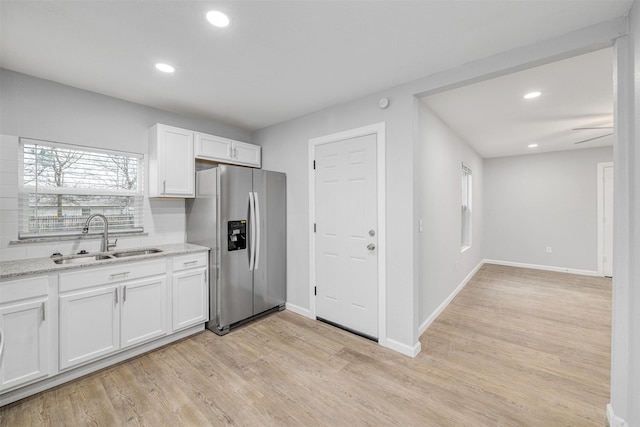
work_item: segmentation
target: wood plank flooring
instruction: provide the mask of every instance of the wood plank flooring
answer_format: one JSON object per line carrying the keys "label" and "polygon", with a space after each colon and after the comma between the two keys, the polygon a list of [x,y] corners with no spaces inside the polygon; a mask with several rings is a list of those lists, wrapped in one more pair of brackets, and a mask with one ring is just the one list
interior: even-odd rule
{"label": "wood plank flooring", "polygon": [[604,409],[609,400],[611,280],[485,264],[421,338],[423,351],[413,360],[364,339],[286,311],[264,318],[221,338],[208,331],[0,409],[0,426],[241,426],[601,426],[606,425]]}

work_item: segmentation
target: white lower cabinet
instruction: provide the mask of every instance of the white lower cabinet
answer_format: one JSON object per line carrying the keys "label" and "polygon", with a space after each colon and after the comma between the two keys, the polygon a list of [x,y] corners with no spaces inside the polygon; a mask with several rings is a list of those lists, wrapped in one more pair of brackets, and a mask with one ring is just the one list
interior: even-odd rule
{"label": "white lower cabinet", "polygon": [[[65,369],[97,359],[125,348],[163,336],[167,334],[166,319],[167,312],[166,295],[166,259],[155,261],[132,263],[111,267],[84,270],[60,275],[60,283],[61,293],[59,297],[60,327],[59,335],[60,369]],[[118,282],[111,285],[92,282],[91,278],[103,281]],[[144,277],[150,274],[156,274],[150,277]]]}
{"label": "white lower cabinet", "polygon": [[206,269],[197,269],[173,274],[173,319],[172,326],[174,331],[180,329],[200,323],[204,321],[208,320],[207,303],[207,276]]}
{"label": "white lower cabinet", "polygon": [[174,331],[198,324],[208,320],[208,291],[207,254],[197,254],[177,257],[173,260],[172,293],[172,329]]}
{"label": "white lower cabinet", "polygon": [[0,360],[0,391],[11,389],[48,376],[50,372],[49,357],[50,320],[47,315],[48,309],[48,277],[43,277],[29,279],[17,280],[0,283],[0,329],[4,338],[2,358]]}
{"label": "white lower cabinet", "polygon": [[120,321],[118,306],[118,286],[108,287],[69,293],[59,297],[60,323],[59,341],[60,345],[60,369],[65,369],[97,358],[111,353],[119,349]]}
{"label": "white lower cabinet", "polygon": [[121,322],[121,347],[125,348],[166,334],[166,280],[164,276],[125,283],[122,287]]}
{"label": "white lower cabinet", "polygon": [[0,406],[17,400],[57,384],[57,375],[64,374],[72,378],[100,368],[196,332],[208,319],[208,251],[70,270],[55,274],[15,280],[0,281],[0,328],[3,340],[0,355]]}

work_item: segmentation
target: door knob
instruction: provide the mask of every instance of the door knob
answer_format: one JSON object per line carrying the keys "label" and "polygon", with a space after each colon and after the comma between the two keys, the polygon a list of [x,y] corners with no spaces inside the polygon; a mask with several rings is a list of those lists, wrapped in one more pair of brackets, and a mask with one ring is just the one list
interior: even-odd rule
{"label": "door knob", "polygon": [[367,245],[367,249],[370,250],[374,250],[376,248],[375,244],[371,243]]}

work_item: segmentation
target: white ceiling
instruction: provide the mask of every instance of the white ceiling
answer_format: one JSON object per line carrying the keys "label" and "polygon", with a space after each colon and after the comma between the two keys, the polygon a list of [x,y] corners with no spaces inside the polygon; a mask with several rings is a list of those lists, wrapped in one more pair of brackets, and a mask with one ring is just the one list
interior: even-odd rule
{"label": "white ceiling", "polygon": [[[183,114],[214,119],[252,130],[275,124],[472,61],[625,15],[633,0],[476,1],[238,1],[11,1],[1,0],[0,5],[0,67],[111,96]],[[230,15],[233,24],[225,30],[211,27],[203,16],[211,9],[223,10]],[[177,70],[174,75],[161,75],[152,66],[157,61],[170,62]]]}
{"label": "white ceiling", "polygon": [[[598,137],[612,133],[613,129],[595,129],[573,130],[582,127],[604,127],[613,126],[613,53],[611,48],[583,55],[423,98],[424,102],[459,135],[469,143],[482,157],[487,158],[542,152],[589,148],[612,145],[614,136]],[[543,93],[536,99],[524,99],[523,94],[536,90]],[[528,148],[528,144],[539,144],[534,148]]]}

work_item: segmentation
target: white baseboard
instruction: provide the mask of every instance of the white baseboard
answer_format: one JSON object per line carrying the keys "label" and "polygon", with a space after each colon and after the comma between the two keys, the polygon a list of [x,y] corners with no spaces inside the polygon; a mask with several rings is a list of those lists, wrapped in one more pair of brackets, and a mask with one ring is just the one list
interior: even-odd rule
{"label": "white baseboard", "polygon": [[412,346],[407,345],[395,340],[387,338],[384,343],[383,346],[400,353],[410,357],[416,357],[421,350],[421,345],[420,340]]}
{"label": "white baseboard", "polygon": [[[421,345],[419,341],[412,347],[394,340],[383,337],[380,337],[378,343],[380,345],[411,357],[417,356],[421,349]],[[286,305],[286,309],[292,312],[310,319],[316,320],[316,316],[312,314],[310,310],[287,302]]]}
{"label": "white baseboard", "polygon": [[524,268],[526,268],[558,272],[562,272],[581,275],[592,276],[599,276],[598,271],[576,269],[542,265],[522,263],[516,262],[496,260],[489,259],[485,259],[483,263]]}
{"label": "white baseboard", "polygon": [[485,261],[483,260],[470,272],[454,290],[437,308],[419,327],[418,336],[421,336],[426,330],[433,322],[444,310],[448,305],[455,297],[466,285],[469,281],[476,273],[481,267]]}
{"label": "white baseboard", "polygon": [[615,416],[613,408],[611,404],[607,404],[606,409],[607,422],[608,421],[610,427],[629,427],[628,423],[623,419],[619,417]]}
{"label": "white baseboard", "polygon": [[287,302],[285,306],[287,310],[289,310],[295,313],[300,315],[311,319],[315,319],[315,316],[313,316],[310,310]]}

